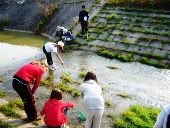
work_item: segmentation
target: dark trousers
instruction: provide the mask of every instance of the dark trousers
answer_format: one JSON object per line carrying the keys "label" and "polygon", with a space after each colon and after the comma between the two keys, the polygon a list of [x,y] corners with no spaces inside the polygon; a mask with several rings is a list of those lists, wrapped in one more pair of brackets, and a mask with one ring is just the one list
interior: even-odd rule
{"label": "dark trousers", "polygon": [[34,97],[31,90],[29,83],[25,81],[19,77],[17,76],[12,77],[16,79],[13,79],[12,83],[14,90],[18,93],[22,100],[24,104],[24,109],[27,116],[30,120],[35,120],[37,117],[37,110],[36,110]]}
{"label": "dark trousers", "polygon": [[45,53],[47,60],[48,65],[52,65],[53,64],[52,55],[51,57],[51,52],[47,52],[45,48],[45,46],[43,46],[43,52]]}
{"label": "dark trousers", "polygon": [[87,22],[85,23],[81,23],[82,33],[84,35],[86,31],[87,33],[88,29],[88,23]]}

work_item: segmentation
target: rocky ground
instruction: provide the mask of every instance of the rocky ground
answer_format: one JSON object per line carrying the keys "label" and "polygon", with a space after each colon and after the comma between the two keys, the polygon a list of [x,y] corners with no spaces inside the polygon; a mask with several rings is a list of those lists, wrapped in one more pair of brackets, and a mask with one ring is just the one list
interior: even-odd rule
{"label": "rocky ground", "polygon": [[[168,43],[164,44],[164,42],[170,39],[169,35],[165,32],[170,32],[168,26],[159,24],[160,22],[155,19],[161,17],[156,17],[151,23],[152,19],[145,17],[136,18],[138,14],[135,12],[131,13],[125,12],[118,8],[107,8],[106,10],[100,10],[101,8],[105,1],[103,0],[98,4],[94,4],[94,0],[90,0],[75,2],[77,1],[60,0],[61,4],[58,9],[54,14],[46,27],[44,27],[42,31],[44,35],[51,36],[57,25],[58,25],[70,28],[75,25],[75,22],[78,18],[78,14],[80,10],[81,5],[83,4],[87,5],[87,9],[91,9],[90,14],[90,19],[92,24],[89,29],[90,35],[90,39],[88,42],[78,35],[75,40],[82,45],[81,49],[90,50],[95,52],[104,46],[108,49],[111,49],[111,52],[116,53],[117,51],[123,53],[124,56],[130,53],[141,53],[139,54],[135,54],[135,59],[138,59],[142,57],[147,54],[153,54],[157,55],[159,59],[164,57],[167,58],[163,60],[166,64],[170,62],[169,58],[170,56],[170,48]],[[16,1],[8,0],[4,0],[0,2],[0,18],[5,17],[11,20],[11,23],[5,28],[7,29],[20,30],[33,31],[36,27],[39,21],[43,18],[42,13],[43,10],[37,7],[37,3],[32,0],[14,0]],[[3,99],[0,99],[0,105],[5,104],[10,100],[14,100],[18,96],[15,92],[10,90],[11,86],[7,83],[11,83],[11,79],[16,69],[11,69],[7,70],[9,65],[4,68],[1,71],[4,77],[4,82],[0,83],[7,94]],[[6,117],[0,112],[0,116],[4,121],[22,128],[46,127],[43,122],[43,120],[36,122],[29,122],[26,120],[26,116],[23,110],[17,110],[22,116],[22,118],[16,119]],[[72,99],[76,104],[76,108],[73,110],[69,110],[68,114],[69,124],[70,128],[82,128],[85,122],[82,122],[78,119],[75,110],[82,110],[80,99]],[[42,88],[37,91],[36,99],[38,104],[36,109],[40,110],[43,104],[39,102],[37,97],[41,97],[45,99],[48,99],[50,93],[50,89]],[[102,128],[108,128],[112,126],[112,120],[104,115],[102,122]],[[163,33],[158,41],[153,40],[153,42],[149,40],[140,40],[137,42],[138,38],[144,36],[148,36],[154,38],[158,38],[159,33]],[[137,92],[134,88],[134,92],[138,94],[139,97],[142,97],[145,102],[151,103],[152,100],[146,100],[145,97],[146,91]],[[106,17],[113,13],[117,14],[117,19],[112,19],[109,23]],[[80,30],[80,25],[76,25],[73,30],[73,34],[77,35]],[[47,0],[49,1],[42,0],[40,4],[44,5],[48,2],[54,3],[60,1],[56,0]],[[146,32],[149,33],[149,31],[137,31],[139,30],[156,30],[151,34],[146,34]],[[66,101],[70,100],[70,97],[65,92],[65,99]],[[124,106],[119,102],[118,108],[124,109]],[[125,103],[131,102],[131,99],[127,99],[122,101]],[[161,98],[159,100],[163,102],[163,95],[160,91]],[[140,24],[136,25],[136,21],[141,22],[142,19],[144,22]],[[157,63],[157,59],[153,58],[149,59]],[[26,60],[25,62],[21,62],[18,66],[30,60]],[[107,115],[109,113],[110,109],[109,108],[106,112]],[[155,23],[159,28],[151,24]],[[39,92],[43,92],[47,95],[41,95],[43,94]],[[93,16],[97,17],[92,20]],[[131,18],[132,14],[135,18]],[[115,30],[112,26],[116,26]],[[37,59],[42,57],[38,56]],[[162,27],[165,30],[161,30]],[[166,87],[165,90],[169,90]],[[155,99],[152,96],[151,99]],[[100,13],[98,15],[99,9]],[[158,22],[157,25],[155,21]],[[3,74],[4,70],[6,72]],[[119,113],[119,111],[114,113]],[[100,28],[100,30],[96,29]],[[130,32],[133,30],[134,32]],[[169,16],[166,17],[169,18]],[[116,99],[119,100],[119,98]]]}

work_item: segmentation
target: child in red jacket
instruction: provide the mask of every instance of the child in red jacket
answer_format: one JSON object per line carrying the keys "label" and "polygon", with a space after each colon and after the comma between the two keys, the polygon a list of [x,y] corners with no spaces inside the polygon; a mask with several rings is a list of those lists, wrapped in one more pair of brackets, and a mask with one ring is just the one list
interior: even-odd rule
{"label": "child in red jacket", "polygon": [[65,114],[67,114],[63,111],[69,107],[74,107],[74,103],[72,102],[63,102],[62,99],[62,91],[54,89],[53,89],[51,93],[51,95],[48,101],[45,102],[44,106],[40,112],[40,113],[42,116],[45,115],[44,119],[45,125],[46,123],[49,128],[61,128],[62,125],[66,123],[67,120]]}

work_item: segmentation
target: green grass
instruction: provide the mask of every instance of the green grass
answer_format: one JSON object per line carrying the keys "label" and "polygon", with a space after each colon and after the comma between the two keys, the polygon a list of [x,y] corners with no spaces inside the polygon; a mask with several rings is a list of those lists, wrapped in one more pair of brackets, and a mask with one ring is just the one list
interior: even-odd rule
{"label": "green grass", "polygon": [[120,118],[116,117],[113,117],[114,119],[113,123],[114,127],[115,128],[153,128],[153,126],[156,120],[158,113],[159,115],[160,110],[152,107],[148,107],[136,105],[131,106],[128,110],[127,110],[122,113],[121,112]]}
{"label": "green grass", "polygon": [[121,93],[117,94],[117,95],[124,98],[128,98],[132,99],[133,98],[129,95],[124,93]]}
{"label": "green grass", "polygon": [[59,83],[54,87],[58,89],[59,89],[64,92],[70,93],[73,97],[77,97],[80,96],[80,91],[75,88],[73,88],[73,87],[68,85],[65,83],[59,82],[61,83]]}
{"label": "green grass", "polygon": [[0,83],[4,81],[3,78],[3,76],[0,76]]}
{"label": "green grass", "polygon": [[105,101],[105,105],[109,108],[114,106],[113,105],[110,101]]}
{"label": "green grass", "polygon": [[0,98],[3,98],[6,94],[4,91],[0,90]]}
{"label": "green grass", "polygon": [[21,118],[21,114],[20,116],[15,110],[15,108],[11,108],[8,104],[6,105],[4,105],[0,106],[0,112],[1,112],[6,116],[8,117]]}
{"label": "green grass", "polygon": [[116,14],[112,14],[107,16],[106,17],[107,20],[115,19],[116,18]]}
{"label": "green grass", "polygon": [[81,78],[84,78],[86,74],[86,72],[79,72],[78,76]]}
{"label": "green grass", "polygon": [[0,106],[0,111],[5,115],[8,117],[20,118],[22,116],[20,115],[16,112],[17,107],[18,108],[19,108],[23,110],[24,109],[24,105],[22,101],[18,99],[17,99],[13,101],[9,101],[9,103],[4,105]]}
{"label": "green grass", "polygon": [[1,119],[0,121],[0,128],[18,128],[15,126],[8,124],[10,123],[3,122]]}
{"label": "green grass", "polygon": [[113,69],[120,69],[118,67],[114,66],[107,66],[108,68]]}
{"label": "green grass", "polygon": [[24,110],[24,105],[22,101],[23,100],[17,99],[13,101],[9,101],[8,105],[12,108],[19,108],[23,110]]}
{"label": "green grass", "polygon": [[61,78],[63,82],[68,83],[72,83],[73,81],[71,77],[65,74],[60,77]]}
{"label": "green grass", "polygon": [[115,58],[115,55],[111,52],[107,50],[101,50],[97,51],[97,53],[98,55],[106,57],[111,59]]}

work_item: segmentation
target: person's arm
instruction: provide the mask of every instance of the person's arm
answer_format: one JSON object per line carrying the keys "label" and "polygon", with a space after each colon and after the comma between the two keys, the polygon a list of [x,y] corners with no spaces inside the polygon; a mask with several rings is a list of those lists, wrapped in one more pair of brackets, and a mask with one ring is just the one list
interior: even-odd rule
{"label": "person's arm", "polygon": [[45,112],[45,108],[44,106],[40,112],[41,117],[42,116],[45,115],[46,111]]}
{"label": "person's arm", "polygon": [[62,102],[62,108],[67,108],[72,107],[73,108],[74,107],[74,103],[72,102]]}
{"label": "person's arm", "polygon": [[64,64],[59,54],[57,52],[55,53],[57,57],[63,66],[63,64]]}
{"label": "person's arm", "polygon": [[166,116],[166,113],[164,109],[162,109],[162,110],[159,114],[157,118],[157,120],[153,128],[163,128],[164,120]]}
{"label": "person's arm", "polygon": [[87,22],[89,20],[89,16],[87,11]]}
{"label": "person's arm", "polygon": [[[39,85],[41,79],[43,74],[43,69],[39,69],[37,72],[36,77],[33,88],[32,89],[32,93],[34,94]],[[40,68],[39,66],[38,68]]]}
{"label": "person's arm", "polygon": [[79,20],[78,20],[80,24],[81,22],[81,12],[79,12]]}

